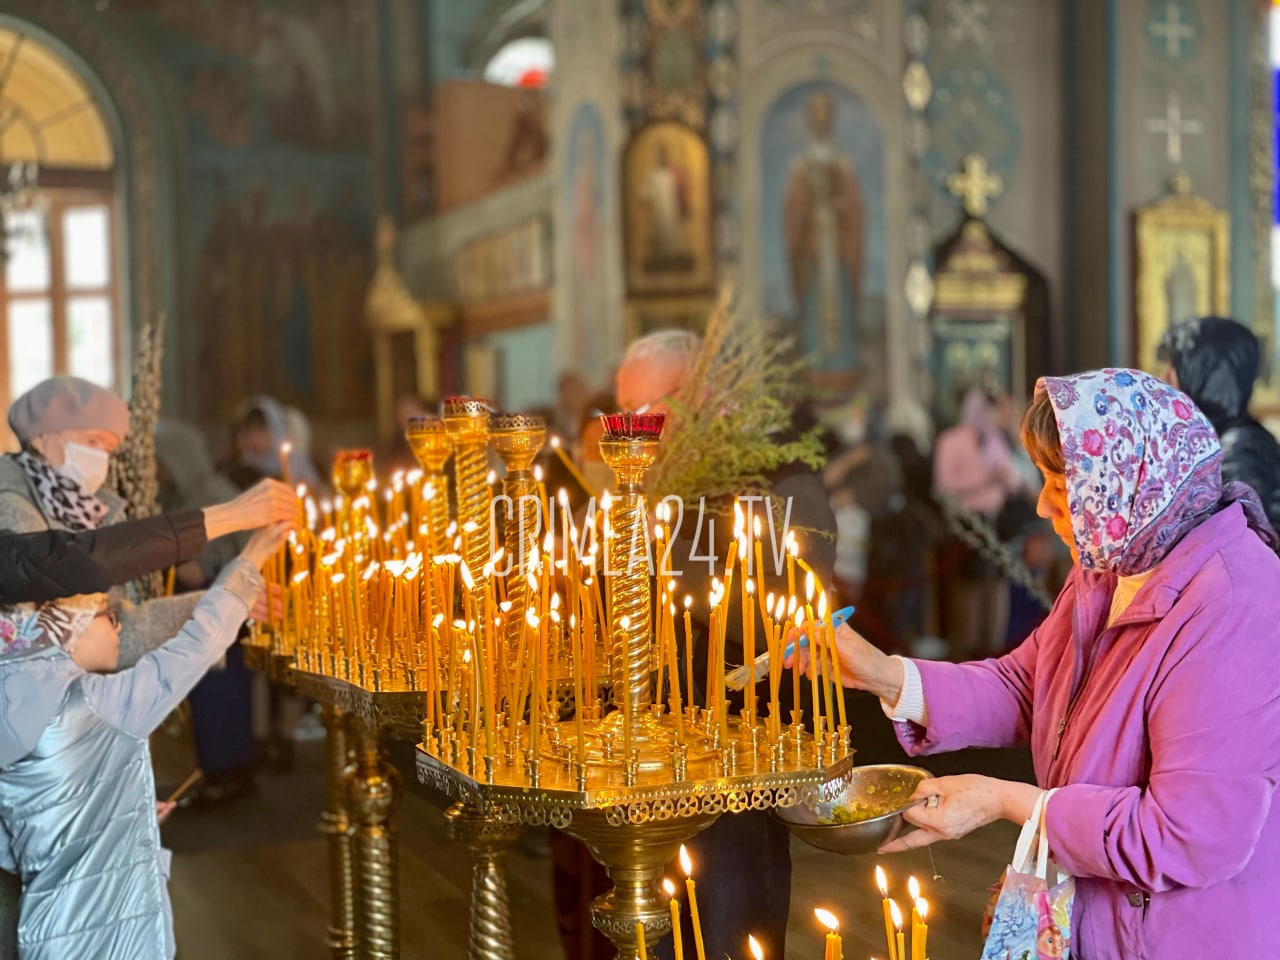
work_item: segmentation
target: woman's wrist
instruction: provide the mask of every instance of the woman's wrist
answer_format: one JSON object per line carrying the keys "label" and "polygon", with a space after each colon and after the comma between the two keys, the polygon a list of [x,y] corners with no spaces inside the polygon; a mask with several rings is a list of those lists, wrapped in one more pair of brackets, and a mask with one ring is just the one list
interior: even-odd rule
{"label": "woman's wrist", "polygon": [[235,522],[234,508],[229,504],[219,504],[204,508],[203,513],[207,540],[211,541],[239,529]]}
{"label": "woman's wrist", "polygon": [[871,693],[884,702],[890,704],[896,704],[900,699],[905,681],[905,667],[901,660],[885,654],[868,643],[863,653],[866,661],[855,673],[859,680],[856,687]]}
{"label": "woman's wrist", "polygon": [[1045,791],[1034,784],[1014,781],[997,780],[998,817],[1004,819],[1020,825],[1030,818],[1038,799]]}

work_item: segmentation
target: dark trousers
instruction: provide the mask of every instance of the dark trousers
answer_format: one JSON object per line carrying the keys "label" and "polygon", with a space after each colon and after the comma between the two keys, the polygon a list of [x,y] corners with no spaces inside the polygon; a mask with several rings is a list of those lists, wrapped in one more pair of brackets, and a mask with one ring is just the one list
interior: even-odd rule
{"label": "dark trousers", "polygon": [[189,694],[193,737],[198,764],[208,779],[215,781],[236,771],[249,769],[254,761],[256,747],[253,727],[252,710],[253,673],[245,666],[241,645],[237,642],[227,651],[225,669],[211,669]]}
{"label": "dark trousers", "polygon": [[[764,811],[753,811],[725,815],[685,844],[694,863],[694,877],[706,957],[711,958],[748,956],[747,941],[749,933],[759,940],[767,957],[783,957],[791,893],[792,867],[787,829]],[[667,873],[679,886],[684,957],[694,956],[693,932],[682,877],[677,866]],[[671,938],[667,937],[649,955],[669,960],[675,955]]]}

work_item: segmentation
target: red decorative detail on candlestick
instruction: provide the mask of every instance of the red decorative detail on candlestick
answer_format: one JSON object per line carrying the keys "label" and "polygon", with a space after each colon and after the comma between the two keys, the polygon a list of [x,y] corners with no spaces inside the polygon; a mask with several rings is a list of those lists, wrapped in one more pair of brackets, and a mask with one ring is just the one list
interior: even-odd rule
{"label": "red decorative detail on candlestick", "polygon": [[492,407],[487,399],[467,396],[453,396],[445,399],[442,405],[443,416],[458,416],[488,414],[492,412]]}
{"label": "red decorative detail on candlestick", "polygon": [[371,462],[373,458],[373,454],[371,450],[364,448],[354,448],[337,451],[334,458],[335,463],[367,462]]}
{"label": "red decorative detail on candlestick", "polygon": [[605,439],[613,440],[626,439],[656,440],[660,438],[665,420],[665,414],[641,414],[626,412],[600,415],[605,431]]}

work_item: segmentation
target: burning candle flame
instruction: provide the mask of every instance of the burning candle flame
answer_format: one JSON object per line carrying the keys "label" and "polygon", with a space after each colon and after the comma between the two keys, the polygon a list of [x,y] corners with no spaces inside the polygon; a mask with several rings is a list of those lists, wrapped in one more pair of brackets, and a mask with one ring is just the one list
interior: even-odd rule
{"label": "burning candle flame", "polygon": [[922,922],[926,920],[928,912],[928,904],[926,900],[922,898],[917,898],[915,905],[916,910]]}
{"label": "burning candle flame", "polygon": [[759,943],[754,936],[749,935],[748,940],[748,946],[754,960],[763,960],[764,956],[763,951]]}
{"label": "burning candle flame", "polygon": [[693,599],[691,595],[686,595],[684,599],[684,608],[688,611],[692,605]]}
{"label": "burning candle flame", "polygon": [[663,888],[668,897],[674,899],[676,895],[676,888],[673,882],[668,878],[664,878],[662,881]]}
{"label": "burning candle flame", "polygon": [[805,594],[806,602],[811,602],[815,592],[816,586],[814,575],[811,572],[806,574],[805,587]]}
{"label": "burning candle flame", "polygon": [[685,873],[686,877],[691,876],[692,867],[692,863],[686,848],[682,843],[679,852],[679,859],[682,871]]}
{"label": "burning candle flame", "polygon": [[876,884],[883,898],[887,898],[888,888],[886,875],[882,867],[877,865],[875,869],[875,874]]}
{"label": "burning candle flame", "polygon": [[902,913],[895,900],[890,900],[890,911],[893,924],[900,931],[903,923]]}
{"label": "burning candle flame", "polygon": [[815,908],[814,913],[818,921],[830,931],[834,933],[839,932],[839,922],[837,917],[831,912],[823,908]]}
{"label": "burning candle flame", "polygon": [[920,884],[914,876],[910,876],[907,884],[910,900],[913,903],[920,899]]}
{"label": "burning candle flame", "polygon": [[533,608],[529,608],[526,612],[525,619],[529,626],[536,630],[540,626],[540,621],[536,613]]}

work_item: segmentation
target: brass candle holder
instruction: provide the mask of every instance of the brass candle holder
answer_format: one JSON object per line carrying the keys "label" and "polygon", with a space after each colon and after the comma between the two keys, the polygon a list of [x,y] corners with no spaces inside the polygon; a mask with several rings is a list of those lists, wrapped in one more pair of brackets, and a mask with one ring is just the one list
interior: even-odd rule
{"label": "brass candle holder", "polygon": [[406,439],[422,469],[424,485],[430,487],[433,492],[423,503],[428,534],[428,547],[431,556],[448,552],[447,530],[450,516],[447,477],[444,469],[453,452],[453,441],[443,420],[431,417],[417,417],[410,420],[405,432]]}
{"label": "brass candle holder", "polygon": [[507,596],[510,607],[504,618],[505,639],[509,650],[517,650],[528,607],[528,580],[523,574],[524,566],[537,547],[537,527],[532,521],[542,515],[535,481],[531,467],[546,438],[546,425],[542,417],[517,414],[495,416],[490,422],[490,444],[503,460],[506,471],[502,489],[507,502],[504,544],[512,574],[508,577]]}

